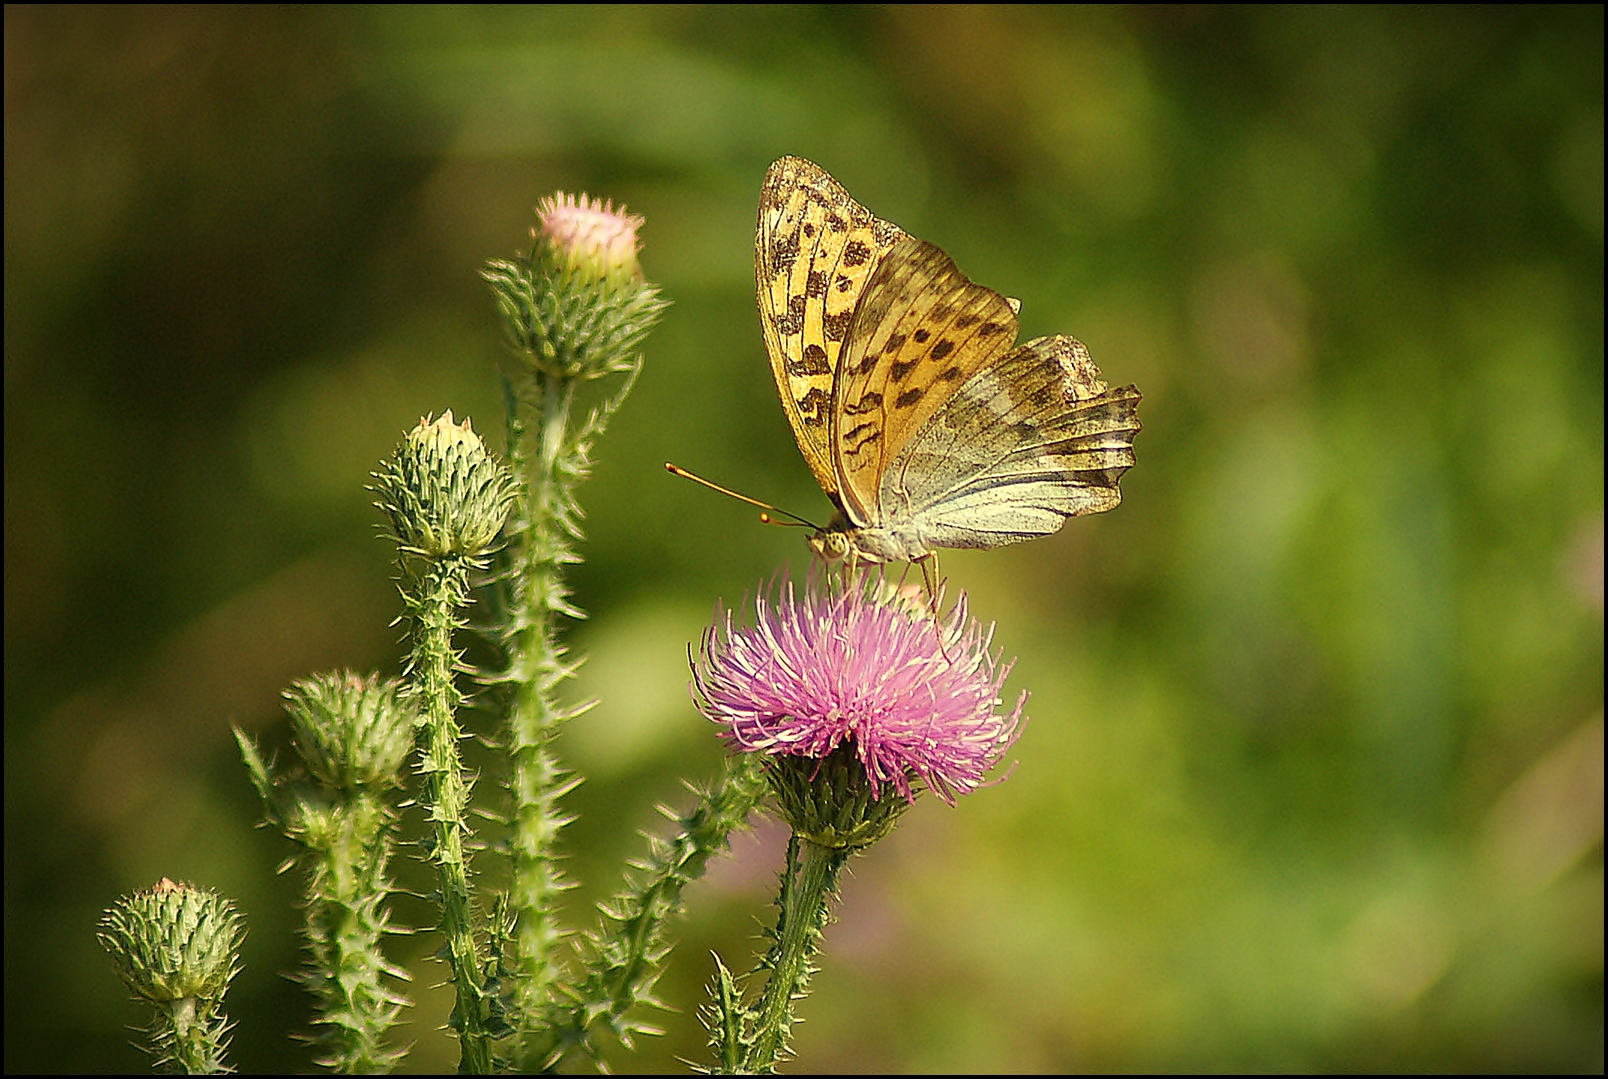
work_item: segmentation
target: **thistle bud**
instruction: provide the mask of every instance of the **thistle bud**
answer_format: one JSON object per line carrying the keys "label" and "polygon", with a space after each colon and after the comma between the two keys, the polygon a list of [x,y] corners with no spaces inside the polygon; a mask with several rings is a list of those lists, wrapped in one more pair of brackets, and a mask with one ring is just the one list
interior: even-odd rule
{"label": "thistle bud", "polygon": [[477,558],[492,546],[512,505],[514,491],[506,470],[485,448],[467,420],[459,427],[449,411],[433,422],[426,416],[407,436],[381,471],[373,474],[379,507],[388,515],[394,535],[404,550],[434,559],[450,556]]}
{"label": "thistle bud", "polygon": [[638,261],[638,231],[644,219],[601,200],[559,192],[539,204],[534,250],[514,261],[493,261],[482,272],[493,288],[508,324],[513,344],[534,373],[566,380],[588,380],[637,371],[641,359],[637,348],[668,306],[655,285],[645,281]]}
{"label": "thistle bud", "polygon": [[349,672],[320,674],[297,682],[284,693],[298,751],[316,780],[330,788],[349,793],[359,788],[384,788],[394,786],[413,744],[414,713],[398,700],[396,680],[381,681],[376,673],[363,678]]}
{"label": "thistle bud", "polygon": [[845,743],[821,759],[787,755],[772,757],[766,763],[765,774],[782,816],[798,836],[829,850],[852,852],[862,850],[888,834],[911,803],[900,797],[878,797],[852,744]]}
{"label": "thistle bud", "polygon": [[164,878],[150,889],[124,898],[104,914],[96,935],[113,959],[124,981],[135,994],[158,1005],[189,998],[212,1002],[221,998],[238,969],[238,950],[244,934],[244,923],[229,902],[214,892]]}

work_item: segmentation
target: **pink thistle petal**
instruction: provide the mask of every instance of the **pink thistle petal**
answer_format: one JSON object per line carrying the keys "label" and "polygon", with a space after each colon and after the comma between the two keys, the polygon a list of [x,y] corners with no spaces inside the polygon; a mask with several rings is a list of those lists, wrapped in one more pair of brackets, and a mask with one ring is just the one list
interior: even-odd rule
{"label": "pink thistle petal", "polygon": [[1007,714],[996,714],[1001,686],[1010,668],[988,652],[992,631],[968,618],[964,596],[939,620],[906,604],[881,603],[859,586],[832,592],[812,582],[799,599],[789,583],[773,604],[767,588],[756,597],[754,626],[742,629],[726,611],[705,634],[700,655],[693,666],[694,694],[702,713],[722,727],[721,736],[730,746],[749,752],[822,758],[850,739],[874,794],[887,786],[912,801],[911,778],[919,780],[947,802],[975,789],[1014,741],[1020,729],[1025,692]]}

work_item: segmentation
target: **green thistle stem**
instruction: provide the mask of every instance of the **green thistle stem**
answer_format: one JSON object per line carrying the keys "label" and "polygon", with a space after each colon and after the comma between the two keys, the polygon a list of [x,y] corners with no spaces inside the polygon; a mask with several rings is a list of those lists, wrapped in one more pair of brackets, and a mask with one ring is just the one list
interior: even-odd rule
{"label": "green thistle stem", "polygon": [[462,736],[454,715],[461,698],[452,676],[459,659],[452,645],[452,634],[459,624],[455,610],[468,600],[469,561],[461,556],[448,555],[429,562],[410,601],[417,627],[409,671],[417,694],[422,729],[420,770],[425,778],[425,806],[434,831],[432,857],[439,870],[442,911],[441,928],[447,938],[446,951],[456,991],[456,1002],[450,1022],[461,1039],[460,1072],[487,1075],[492,1067],[490,1038],[482,1017],[480,977],[472,931],[464,837],[469,831],[465,818],[471,785],[464,773],[457,745]]}
{"label": "green thistle stem", "polygon": [[165,1044],[174,1066],[185,1074],[210,1074],[228,1070],[222,1063],[222,1022],[216,1018],[209,1022],[208,1017],[199,1013],[197,997],[185,997],[168,1003],[159,1011],[165,1021],[165,1031],[159,1037]]}
{"label": "green thistle stem", "polygon": [[305,980],[317,997],[316,1022],[323,1026],[318,1039],[328,1048],[320,1062],[343,1074],[375,1074],[389,1071],[404,1053],[387,1047],[386,1039],[406,1001],[387,987],[385,978],[399,973],[385,961],[380,943],[388,921],[382,904],[392,889],[387,874],[394,816],[381,799],[362,794],[332,816],[333,833],[309,876],[306,930],[312,957]]}
{"label": "green thistle stem", "polygon": [[386,961],[381,945],[390,928],[386,902],[395,889],[388,875],[397,818],[391,797],[415,740],[414,715],[397,700],[397,683],[340,671],[299,681],[285,693],[301,769],[274,776],[252,741],[236,727],[235,734],[248,772],[265,803],[268,820],[303,849],[306,968],[296,977],[316,999],[313,1020],[318,1064],[344,1074],[388,1073],[407,1051],[387,1048],[387,1038],[408,1001],[390,988],[392,980],[405,981],[408,975]]}
{"label": "green thistle stem", "polygon": [[827,904],[849,851],[843,848],[822,846],[794,833],[790,840],[779,902],[781,910],[775,935],[777,939],[764,964],[772,971],[756,1010],[755,1036],[744,1070],[754,1073],[772,1073],[779,1058],[785,1051],[793,1020],[793,1002],[804,995],[827,916]]}
{"label": "green thistle stem", "polygon": [[510,446],[515,482],[526,495],[519,533],[518,627],[510,648],[514,691],[509,720],[510,780],[515,806],[513,815],[511,904],[518,917],[516,948],[518,1003],[521,1014],[534,1015],[545,1002],[559,969],[554,953],[563,936],[554,918],[555,899],[566,887],[553,858],[558,833],[568,821],[557,802],[570,787],[551,750],[552,737],[567,714],[556,705],[555,688],[570,672],[557,639],[556,617],[559,612],[577,614],[566,602],[561,567],[576,560],[560,527],[567,496],[556,473],[566,438],[575,387],[574,381],[549,374],[542,377],[542,416],[534,467]]}
{"label": "green thistle stem", "polygon": [[[508,448],[517,496],[500,568],[502,614],[499,639],[507,664],[496,680],[509,685],[504,745],[509,755],[511,911],[516,920],[513,942],[514,1002],[530,1053],[533,1043],[546,1043],[556,999],[575,991],[557,984],[565,973],[555,953],[563,937],[555,918],[556,899],[567,886],[557,868],[554,850],[559,833],[570,819],[558,802],[580,780],[558,765],[551,746],[557,727],[583,709],[562,709],[555,698],[558,685],[575,672],[558,638],[559,616],[584,617],[570,602],[562,570],[580,560],[574,546],[582,537],[576,492],[590,471],[592,445],[631,389],[641,368],[640,344],[666,307],[655,286],[643,282],[636,256],[641,219],[602,201],[559,194],[541,204],[536,247],[520,259],[488,263],[483,275],[493,289],[521,363],[504,392],[510,410]],[[625,378],[577,423],[574,408],[579,386],[621,375]]]}

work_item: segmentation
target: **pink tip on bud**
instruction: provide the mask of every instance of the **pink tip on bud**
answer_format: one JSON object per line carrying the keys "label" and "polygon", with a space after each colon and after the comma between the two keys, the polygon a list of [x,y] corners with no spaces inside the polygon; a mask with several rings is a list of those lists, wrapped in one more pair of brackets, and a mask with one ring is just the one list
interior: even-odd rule
{"label": "pink tip on bud", "polygon": [[559,192],[541,200],[537,210],[541,223],[537,236],[546,243],[568,269],[588,271],[597,276],[609,277],[619,275],[635,278],[641,277],[636,255],[641,246],[636,232],[645,221],[641,216],[628,213],[623,205],[616,211],[611,201],[590,198],[584,193],[578,196]]}

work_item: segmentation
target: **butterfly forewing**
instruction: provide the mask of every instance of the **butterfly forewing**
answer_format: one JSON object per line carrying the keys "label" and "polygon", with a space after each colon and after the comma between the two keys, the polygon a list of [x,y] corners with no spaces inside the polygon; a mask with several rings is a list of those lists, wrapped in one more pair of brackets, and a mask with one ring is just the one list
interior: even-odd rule
{"label": "butterfly forewing", "polygon": [[1110,510],[1121,500],[1117,481],[1134,462],[1132,439],[1140,427],[1135,411],[1141,395],[1133,386],[1108,390],[1082,344],[1068,336],[1038,338],[1016,348],[969,379],[906,446],[883,478],[878,498],[921,522],[924,541],[935,547],[993,547],[1056,531],[1067,517]]}
{"label": "butterfly forewing", "polygon": [[1014,309],[1004,296],[971,282],[945,253],[930,243],[907,237],[893,246],[872,275],[852,319],[834,389],[832,441],[844,508],[857,525],[882,525],[886,515],[899,509],[879,496],[883,478],[910,439],[944,409],[958,390],[978,371],[1006,353],[1014,343],[1018,325]]}
{"label": "butterfly forewing", "polygon": [[772,164],[763,184],[759,205],[755,246],[756,291],[763,335],[778,394],[800,449],[822,489],[836,499],[839,485],[832,465],[830,407],[833,383],[853,313],[870,276],[885,255],[906,234],[862,207],[827,172],[801,158],[785,157]]}

